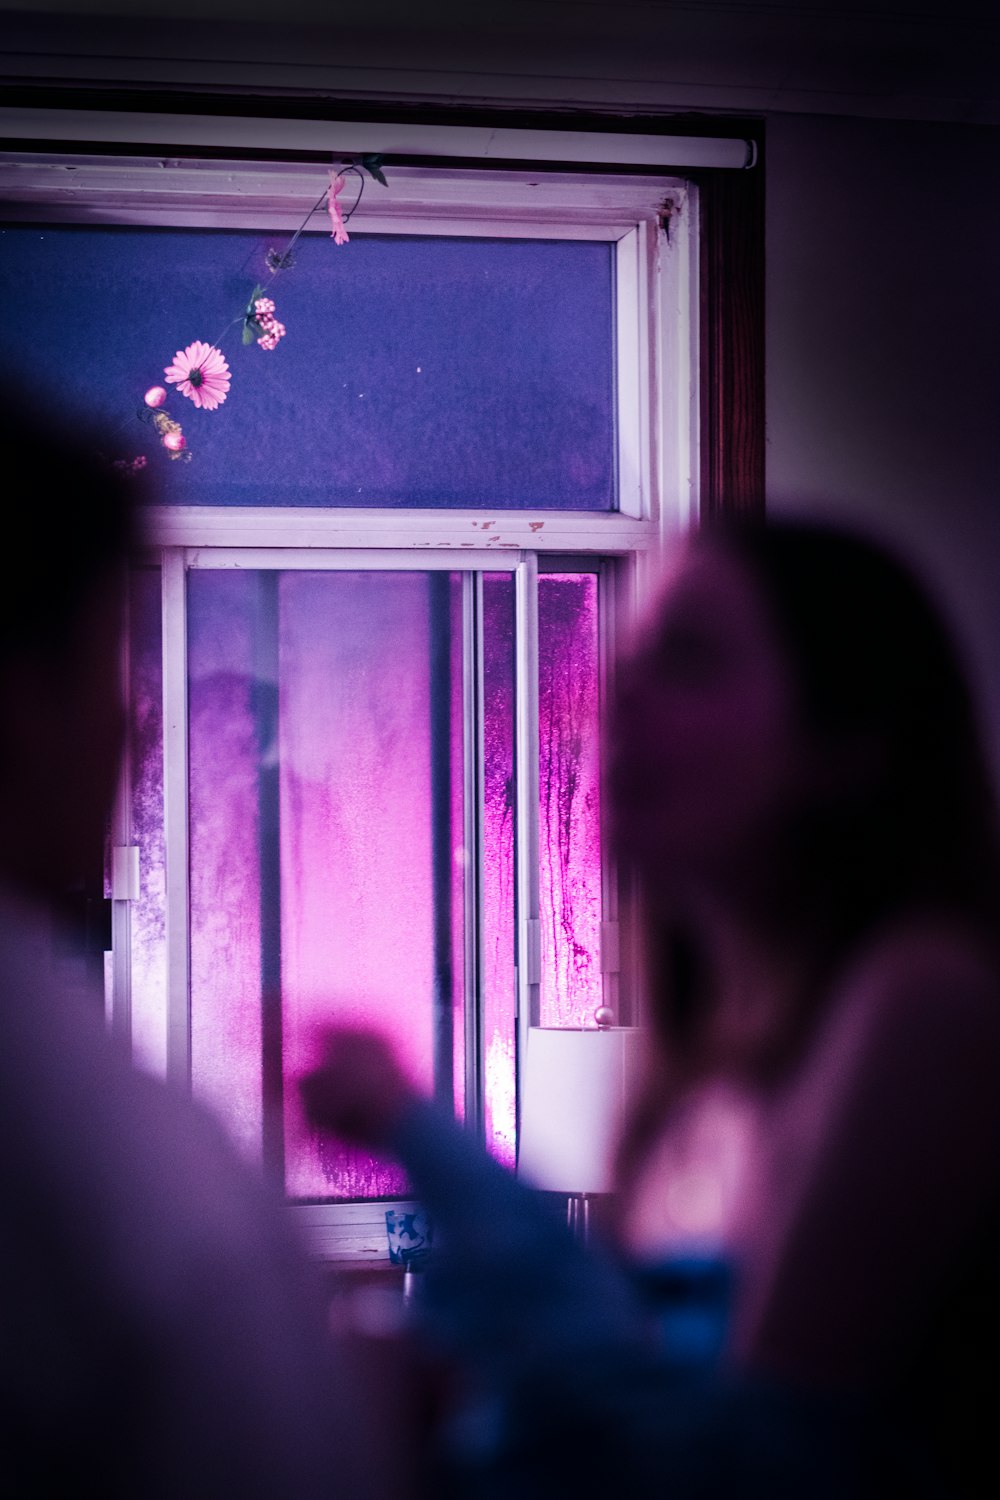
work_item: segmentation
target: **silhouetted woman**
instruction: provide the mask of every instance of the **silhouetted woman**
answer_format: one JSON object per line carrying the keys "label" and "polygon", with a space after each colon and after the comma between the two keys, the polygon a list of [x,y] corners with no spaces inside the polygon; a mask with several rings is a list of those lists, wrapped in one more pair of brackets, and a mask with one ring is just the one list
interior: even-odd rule
{"label": "silhouetted woman", "polygon": [[[678,1495],[856,1496],[993,1494],[996,1474],[983,1479],[994,1387],[980,1372],[1000,1330],[993,1264],[1000,1249],[1000,854],[991,785],[970,697],[948,633],[910,573],[875,543],[825,526],[775,522],[692,537],[678,547],[658,598],[620,671],[609,737],[609,793],[617,855],[635,874],[642,895],[651,1054],[646,1086],[621,1146],[621,1205],[612,1241],[583,1250],[551,1224],[538,1200],[419,1102],[379,1040],[354,1034],[330,1037],[326,1065],[306,1080],[305,1099],[316,1124],[396,1153],[444,1229],[449,1252],[429,1286],[428,1326],[465,1357],[472,1391],[451,1441],[449,1472],[461,1493],[571,1494],[590,1482]],[[670,1316],[653,1325],[643,1287],[667,1287]]]}

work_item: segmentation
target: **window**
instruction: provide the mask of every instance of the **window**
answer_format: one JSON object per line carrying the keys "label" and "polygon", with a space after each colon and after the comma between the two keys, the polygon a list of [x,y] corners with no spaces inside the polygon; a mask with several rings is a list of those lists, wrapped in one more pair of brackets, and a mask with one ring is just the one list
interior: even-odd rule
{"label": "window", "polygon": [[[183,411],[192,462],[160,461],[153,550],[132,575],[128,666],[133,730],[108,863],[115,944],[109,967],[110,1014],[143,1065],[181,1078],[221,1113],[243,1150],[280,1176],[324,1255],[363,1256],[384,1245],[384,1206],[407,1192],[401,1175],[360,1156],[328,1151],[303,1133],[292,1083],[318,1016],[349,1013],[391,1028],[423,1082],[465,1115],[503,1161],[516,1157],[519,1038],[528,1024],[579,1025],[608,1003],[623,1023],[635,1018],[632,985],[621,981],[619,931],[629,912],[602,839],[598,756],[602,708],[617,630],[637,603],[657,544],[696,515],[705,396],[698,293],[707,262],[697,184],[683,175],[455,166],[392,168],[350,222],[350,246],[333,247],[318,215],[296,240],[296,263],[271,290],[289,333],[275,352],[234,349],[232,394],[219,412]],[[72,163],[35,153],[25,206],[3,231],[6,265],[19,286],[8,337],[27,351],[42,330],[71,398],[137,403],[176,349],[222,325],[260,275],[268,250],[284,248],[324,182],[314,165],[270,161],[81,157]],[[73,206],[53,208],[71,166]],[[94,388],[96,330],[103,329],[100,389]]]}

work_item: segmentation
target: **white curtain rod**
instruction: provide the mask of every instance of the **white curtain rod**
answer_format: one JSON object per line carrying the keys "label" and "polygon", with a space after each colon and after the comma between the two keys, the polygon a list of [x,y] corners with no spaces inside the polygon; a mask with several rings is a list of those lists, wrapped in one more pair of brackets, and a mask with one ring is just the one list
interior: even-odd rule
{"label": "white curtain rod", "polygon": [[298,120],[227,116],[53,109],[0,108],[0,135],[8,140],[52,140],[184,147],[321,151],[334,159],[341,155],[378,154],[550,164],[626,166],[669,169],[707,167],[742,170],[756,164],[756,143],[745,139],[708,137],[435,125]]}

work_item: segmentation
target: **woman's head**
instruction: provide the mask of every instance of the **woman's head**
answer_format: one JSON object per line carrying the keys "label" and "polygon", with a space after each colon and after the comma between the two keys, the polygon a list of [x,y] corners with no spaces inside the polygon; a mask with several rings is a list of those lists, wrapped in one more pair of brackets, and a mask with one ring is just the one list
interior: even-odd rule
{"label": "woman's head", "polygon": [[611,804],[620,852],[634,863],[653,907],[667,906],[684,883],[726,881],[773,905],[772,919],[847,937],[896,909],[927,904],[973,910],[995,899],[997,859],[992,794],[972,705],[950,636],[921,587],[900,562],[871,540],[826,526],[776,521],[693,537],[680,550],[638,647],[622,666],[611,740]]}
{"label": "woman's head", "polygon": [[619,851],[635,859],[652,897],[654,882],[668,898],[676,882],[711,881],[733,872],[747,859],[756,861],[791,794],[804,755],[799,710],[788,653],[756,579],[741,559],[720,548],[690,541],[676,551],[656,609],[646,623],[640,644],[620,666],[611,738],[611,802]]}

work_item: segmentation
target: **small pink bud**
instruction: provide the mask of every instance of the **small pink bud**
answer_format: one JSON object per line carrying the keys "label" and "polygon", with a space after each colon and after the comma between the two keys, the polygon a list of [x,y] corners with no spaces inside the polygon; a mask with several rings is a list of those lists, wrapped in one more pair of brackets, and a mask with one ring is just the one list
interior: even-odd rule
{"label": "small pink bud", "polygon": [[167,398],[167,392],[163,387],[155,386],[145,392],[144,400],[145,404],[151,408],[157,408],[163,405]]}
{"label": "small pink bud", "polygon": [[186,440],[182,432],[176,431],[169,431],[163,435],[162,442],[163,446],[172,451],[177,452],[183,450],[186,446]]}

